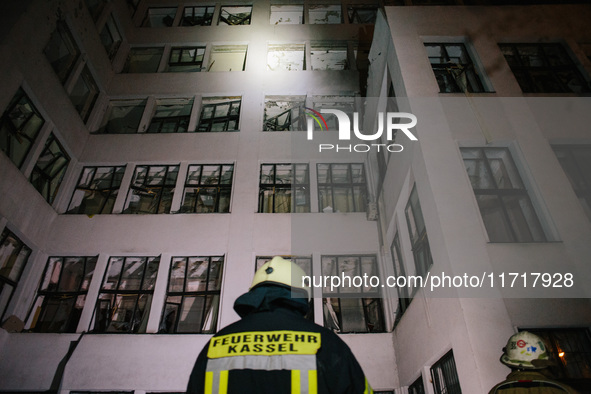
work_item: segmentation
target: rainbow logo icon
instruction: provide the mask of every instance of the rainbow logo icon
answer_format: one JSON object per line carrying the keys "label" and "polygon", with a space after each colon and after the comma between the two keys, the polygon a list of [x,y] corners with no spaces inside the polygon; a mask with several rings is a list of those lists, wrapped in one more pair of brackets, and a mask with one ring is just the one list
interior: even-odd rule
{"label": "rainbow logo icon", "polygon": [[[313,109],[307,107],[303,107],[307,110],[311,111],[313,113],[306,113],[306,115],[308,115],[312,117],[316,122],[319,126],[322,132],[323,128],[322,124],[323,122],[324,126],[324,130],[328,130],[328,127],[326,122],[323,116],[317,111]],[[320,121],[322,119],[322,123]],[[318,116],[320,119],[319,121]]]}

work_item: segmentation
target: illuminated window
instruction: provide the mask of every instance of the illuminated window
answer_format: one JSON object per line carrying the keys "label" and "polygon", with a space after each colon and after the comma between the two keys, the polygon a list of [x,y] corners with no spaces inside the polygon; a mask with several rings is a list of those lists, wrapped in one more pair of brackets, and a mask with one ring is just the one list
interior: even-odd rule
{"label": "illuminated window", "polygon": [[346,44],[340,43],[313,43],[311,47],[311,70],[347,70],[350,68],[348,60],[348,52]]}
{"label": "illuminated window", "polygon": [[216,45],[212,47],[208,68],[207,71],[217,72],[218,71],[244,71],[246,62],[247,49],[247,45]]}
{"label": "illuminated window", "polygon": [[294,131],[306,129],[306,118],[304,113],[305,101],[306,96],[266,96],[265,101],[263,131]]}
{"label": "illuminated window", "polygon": [[267,69],[271,71],[300,71],[306,69],[305,62],[305,44],[274,44],[268,46],[267,61]]}
{"label": "illuminated window", "polygon": [[270,24],[303,24],[303,5],[271,5],[270,20]]}
{"label": "illuminated window", "polygon": [[309,23],[312,24],[338,24],[342,23],[342,15],[341,4],[337,5],[310,5],[308,9]]}

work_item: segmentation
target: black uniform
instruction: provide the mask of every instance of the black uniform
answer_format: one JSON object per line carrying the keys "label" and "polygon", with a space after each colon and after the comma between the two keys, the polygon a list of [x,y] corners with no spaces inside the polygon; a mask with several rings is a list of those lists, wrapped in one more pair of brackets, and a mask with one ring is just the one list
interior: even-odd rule
{"label": "black uniform", "polygon": [[271,394],[318,393],[372,393],[361,368],[349,348],[336,334],[303,318],[308,304],[290,297],[291,291],[277,286],[261,286],[240,297],[233,306],[243,319],[228,326],[217,333],[200,353],[190,377],[187,393],[267,393]]}

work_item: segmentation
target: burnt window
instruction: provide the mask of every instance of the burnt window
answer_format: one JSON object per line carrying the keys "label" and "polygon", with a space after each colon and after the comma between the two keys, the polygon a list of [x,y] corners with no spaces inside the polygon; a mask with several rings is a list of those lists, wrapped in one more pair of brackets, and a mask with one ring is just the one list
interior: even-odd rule
{"label": "burnt window", "polygon": [[303,5],[271,5],[270,10],[270,24],[303,24],[303,13],[304,9]]}
{"label": "burnt window", "polygon": [[195,47],[172,47],[166,72],[198,72],[203,70],[203,60],[205,52],[205,46],[199,46]]}
{"label": "burnt window", "polygon": [[162,47],[135,47],[130,49],[125,65],[121,73],[155,73],[158,71],[164,48]]}
{"label": "burnt window", "polygon": [[98,133],[113,134],[126,134],[137,133],[145,108],[147,100],[145,99],[131,99],[129,100],[113,100],[109,102],[103,121],[103,126],[97,131]]}
{"label": "burnt window", "polygon": [[66,81],[73,69],[81,53],[79,48],[74,39],[66,23],[62,22],[58,22],[56,28],[52,34],[48,43],[44,50],[44,53],[62,84]]}
{"label": "burnt window", "polygon": [[300,71],[306,69],[305,60],[305,44],[272,44],[274,45],[269,45],[267,55],[267,69],[271,71]]}
{"label": "burnt window", "polygon": [[485,91],[481,79],[469,54],[464,43],[425,43],[426,50],[441,93],[468,92],[477,93]]}
{"label": "burnt window", "polygon": [[127,198],[126,206],[123,213],[144,214],[155,214],[170,213],[171,206],[179,168],[178,165],[145,165],[141,166],[137,166],[130,186]]}
{"label": "burnt window", "polygon": [[347,8],[349,23],[356,24],[375,24],[377,13],[378,8],[374,6],[353,5],[349,5]]}
{"label": "burnt window", "polygon": [[0,236],[0,320],[3,320],[3,316],[15,290],[25,266],[31,253],[31,249],[20,240],[17,236],[7,229],[4,229]]}
{"label": "burnt window", "polygon": [[193,99],[187,99],[179,98],[177,99],[157,99],[153,117],[146,133],[182,133],[188,131],[190,117],[193,105]]}
{"label": "burnt window", "polygon": [[[341,286],[333,288],[329,285],[323,288],[323,304],[324,326],[338,333],[368,333],[385,331],[382,302],[378,287],[372,287],[369,281],[363,282],[352,279],[349,283],[345,279]],[[342,276],[362,279],[366,274],[367,277],[378,276],[376,256],[370,255],[361,255],[359,256],[322,256],[321,264],[323,277]]]}
{"label": "burnt window", "polygon": [[230,164],[224,165],[189,165],[187,176],[185,183],[181,212],[190,213],[226,213],[230,211],[230,204],[234,166]]}
{"label": "burnt window", "polygon": [[31,325],[30,329],[36,332],[75,333],[84,307],[89,286],[92,279],[97,261],[97,257],[49,257],[39,288],[36,301],[33,310],[34,319]]}
{"label": "burnt window", "polygon": [[520,87],[524,93],[581,93],[589,91],[589,85],[574,62],[560,43],[533,43],[531,44],[498,44]]}
{"label": "burnt window", "polygon": [[420,203],[418,196],[416,185],[413,188],[405,209],[405,214],[412,246],[412,250],[415,262],[416,274],[424,277],[427,273],[433,264],[433,261],[425,224]]}
{"label": "burnt window", "polygon": [[183,26],[210,26],[212,22],[213,15],[215,8],[214,6],[195,6],[193,7],[185,7],[183,12],[183,16],[180,25]]}
{"label": "burnt window", "polygon": [[262,164],[261,168],[259,190],[259,212],[264,213],[297,213],[310,212],[309,181],[309,171],[308,164]]}
{"label": "burnt window", "polygon": [[337,43],[312,43],[311,48],[311,70],[346,70],[350,69],[348,58],[348,52],[347,45],[344,43],[335,42]]}
{"label": "burnt window", "polygon": [[202,132],[236,131],[239,127],[239,123],[241,99],[237,97],[223,98],[217,98],[204,98],[202,102],[202,110],[197,131]]}
{"label": "burnt window", "polygon": [[98,167],[84,167],[77,185],[72,197],[67,213],[92,215],[97,214],[111,214],[118,194],[121,183],[125,170],[125,166],[100,166]]}
{"label": "burnt window", "polygon": [[251,21],[252,6],[222,6],[218,22],[218,24],[235,25],[250,25]]}
{"label": "burnt window", "polygon": [[0,148],[18,168],[22,165],[30,149],[45,121],[24,91],[20,88],[11,101],[0,119]]}
{"label": "burnt window", "polygon": [[30,180],[32,184],[49,204],[53,203],[57,194],[70,161],[69,157],[55,136],[52,133],[47,140],[44,149],[41,153],[30,176]]}
{"label": "burnt window", "polygon": [[453,350],[451,350],[435,363],[431,368],[431,373],[433,385],[436,394],[460,394],[462,393],[459,380],[457,373],[456,366],[453,354]]}
{"label": "burnt window", "polygon": [[166,301],[160,326],[160,332],[167,333],[214,333],[217,327],[224,258],[223,256],[215,256],[211,257],[172,257]]}
{"label": "burnt window", "polygon": [[338,24],[342,23],[342,10],[340,4],[336,5],[309,5],[308,10],[309,24]]}
{"label": "burnt window", "polygon": [[319,207],[320,211],[327,213],[338,212],[365,212],[367,203],[367,187],[364,166],[362,163],[332,163],[330,164],[317,164]]}
{"label": "burnt window", "polygon": [[148,8],[145,16],[142,22],[141,27],[170,27],[173,25],[175,16],[177,11],[177,7],[155,7],[153,8]]}
{"label": "burnt window", "polygon": [[146,333],[147,325],[160,259],[159,257],[110,257],[107,269],[97,302],[94,323],[94,331],[99,332],[128,333]]}
{"label": "burnt window", "polygon": [[269,96],[265,98],[265,103],[263,129],[265,131],[297,131],[306,129],[305,104],[305,96]]}

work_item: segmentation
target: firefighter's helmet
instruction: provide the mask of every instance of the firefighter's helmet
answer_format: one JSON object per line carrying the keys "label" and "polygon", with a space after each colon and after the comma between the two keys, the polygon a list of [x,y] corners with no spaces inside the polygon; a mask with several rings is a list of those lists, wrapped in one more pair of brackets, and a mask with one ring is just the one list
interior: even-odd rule
{"label": "firefighter's helmet", "polygon": [[507,366],[520,369],[541,369],[549,366],[548,353],[545,344],[541,338],[536,335],[526,331],[522,331],[510,337],[500,361]]}
{"label": "firefighter's helmet", "polygon": [[[296,264],[279,256],[275,256],[269,261],[262,265],[256,272],[250,288],[251,289],[264,284],[271,284],[278,285],[289,288],[293,290],[297,289],[304,290],[309,301],[311,294],[310,287],[303,281],[306,274],[303,269]],[[293,296],[297,298],[298,292],[295,292]]]}

